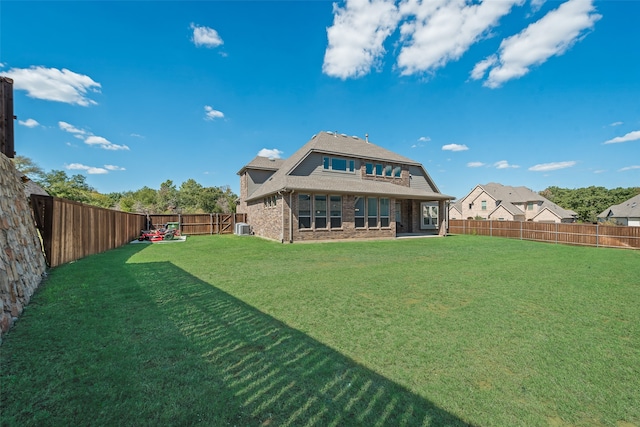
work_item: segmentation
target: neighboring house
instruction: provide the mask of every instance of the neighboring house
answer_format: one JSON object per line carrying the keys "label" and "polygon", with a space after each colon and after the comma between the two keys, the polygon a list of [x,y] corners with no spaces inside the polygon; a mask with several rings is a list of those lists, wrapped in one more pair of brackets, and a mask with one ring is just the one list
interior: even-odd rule
{"label": "neighboring house", "polygon": [[373,144],[366,139],[329,132],[320,132],[286,160],[257,157],[239,171],[240,181],[240,198],[237,212],[246,214],[253,234],[283,242],[359,238],[393,238],[400,234],[446,234],[446,220],[447,204],[453,197],[442,194],[424,168],[420,163]]}
{"label": "neighboring house", "polygon": [[630,226],[640,226],[640,195],[636,195],[630,199],[620,204],[611,206],[601,213],[598,217],[598,221],[602,222],[607,221],[612,221],[619,225]]}
{"label": "neighboring house", "polygon": [[478,218],[495,220],[526,221],[564,223],[575,222],[577,216],[576,212],[562,208],[535,192],[525,187],[516,187],[506,186],[496,183],[491,183],[484,185],[478,185],[466,196],[449,207],[449,219],[474,219]]}

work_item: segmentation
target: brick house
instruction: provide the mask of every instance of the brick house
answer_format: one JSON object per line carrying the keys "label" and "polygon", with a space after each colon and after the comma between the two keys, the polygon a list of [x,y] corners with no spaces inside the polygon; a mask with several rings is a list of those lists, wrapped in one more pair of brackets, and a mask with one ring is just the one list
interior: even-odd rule
{"label": "brick house", "polygon": [[449,211],[449,219],[474,219],[478,218],[496,220],[545,222],[564,223],[571,223],[576,221],[577,213],[573,211],[564,209],[535,192],[525,187],[517,187],[507,186],[496,183],[490,183],[485,185],[478,185],[466,196],[450,206]]}
{"label": "brick house", "polygon": [[440,192],[422,164],[383,148],[360,138],[329,132],[320,132],[286,160],[256,157],[239,171],[240,181],[240,198],[237,212],[246,214],[253,234],[282,242],[360,238],[393,238],[403,234],[446,234],[447,225],[446,218],[448,200],[453,198]]}

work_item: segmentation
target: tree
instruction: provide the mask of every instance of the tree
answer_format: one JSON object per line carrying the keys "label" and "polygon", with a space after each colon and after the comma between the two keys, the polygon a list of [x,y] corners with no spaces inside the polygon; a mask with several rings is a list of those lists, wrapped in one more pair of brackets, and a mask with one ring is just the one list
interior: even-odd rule
{"label": "tree", "polygon": [[162,183],[157,194],[156,213],[176,213],[178,209],[178,204],[179,196],[178,191],[172,180],[167,180]]}
{"label": "tree", "polygon": [[582,222],[597,222],[597,216],[609,206],[619,204],[640,193],[640,187],[620,188],[609,190],[604,187],[598,186],[593,186],[575,189],[569,189],[552,186],[540,192],[539,194],[561,207],[575,211],[578,215],[578,220]]}
{"label": "tree", "polygon": [[188,213],[203,213],[202,207],[203,197],[203,187],[193,179],[189,179],[182,183],[179,190],[179,204],[183,212]]}
{"label": "tree", "polygon": [[86,183],[86,179],[83,175],[77,174],[70,177],[63,170],[54,170],[44,174],[40,183],[49,194],[53,196],[66,199],[89,204],[92,199],[91,194],[97,192]]}
{"label": "tree", "polygon": [[18,155],[11,159],[16,169],[28,177],[33,181],[38,182],[42,181],[45,174],[44,170],[29,158],[24,156]]}
{"label": "tree", "polygon": [[235,213],[237,204],[238,196],[232,192],[229,186],[221,187],[223,194],[218,198],[217,203],[220,212],[225,213]]}

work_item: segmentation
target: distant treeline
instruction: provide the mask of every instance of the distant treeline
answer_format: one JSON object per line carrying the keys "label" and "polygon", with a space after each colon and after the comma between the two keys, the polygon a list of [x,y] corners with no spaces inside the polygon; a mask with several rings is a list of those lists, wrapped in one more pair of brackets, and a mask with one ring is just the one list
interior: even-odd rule
{"label": "distant treeline", "polygon": [[583,188],[571,189],[552,186],[538,193],[563,208],[575,211],[578,215],[578,221],[592,223],[597,221],[597,216],[610,206],[619,204],[639,194],[640,194],[640,187],[636,187],[607,189],[603,187],[592,186]]}
{"label": "distant treeline", "polygon": [[63,170],[44,171],[29,158],[22,156],[16,156],[13,160],[16,168],[42,187],[49,195],[101,207],[146,214],[181,213],[235,213],[237,197],[228,186],[218,187],[204,187],[193,179],[188,179],[178,187],[170,180],[163,182],[158,190],[146,187],[133,191],[117,192],[105,194],[100,193],[86,183],[86,177],[80,174],[70,176]]}

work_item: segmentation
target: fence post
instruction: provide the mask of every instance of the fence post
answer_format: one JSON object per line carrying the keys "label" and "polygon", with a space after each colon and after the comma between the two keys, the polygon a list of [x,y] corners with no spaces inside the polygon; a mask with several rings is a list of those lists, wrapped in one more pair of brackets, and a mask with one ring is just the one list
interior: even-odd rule
{"label": "fence post", "polygon": [[558,223],[555,223],[555,243],[558,244],[558,232],[559,234],[558,227],[559,229]]}
{"label": "fence post", "polygon": [[520,221],[520,240],[524,239],[523,238],[523,221]]}
{"label": "fence post", "polygon": [[600,224],[596,223],[596,247],[599,247],[599,225]]}
{"label": "fence post", "polygon": [[492,237],[492,221],[490,218],[489,222],[490,226],[490,237]]}
{"label": "fence post", "polygon": [[210,218],[210,235],[214,234],[213,233],[213,214],[211,213],[209,214]]}

